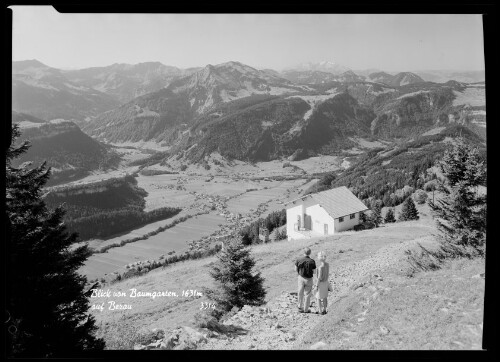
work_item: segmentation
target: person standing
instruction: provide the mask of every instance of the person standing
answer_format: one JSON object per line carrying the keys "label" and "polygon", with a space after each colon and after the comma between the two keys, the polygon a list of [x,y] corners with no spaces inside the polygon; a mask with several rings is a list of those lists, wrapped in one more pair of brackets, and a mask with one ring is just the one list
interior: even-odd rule
{"label": "person standing", "polygon": [[303,251],[304,255],[300,258],[295,261],[295,269],[298,274],[298,308],[299,312],[304,313],[310,313],[309,309],[310,303],[311,294],[313,283],[313,274],[316,267],[315,261],[309,257],[311,250],[306,247]]}
{"label": "person standing", "polygon": [[[316,283],[313,288],[316,292],[315,296],[317,300],[318,308],[317,314],[323,314],[323,315],[327,313],[327,299],[329,288],[328,275],[329,277],[329,265],[326,261],[326,254],[324,251],[320,251],[317,257],[319,262],[319,266],[316,270]],[[323,311],[322,308],[322,304],[323,306]]]}

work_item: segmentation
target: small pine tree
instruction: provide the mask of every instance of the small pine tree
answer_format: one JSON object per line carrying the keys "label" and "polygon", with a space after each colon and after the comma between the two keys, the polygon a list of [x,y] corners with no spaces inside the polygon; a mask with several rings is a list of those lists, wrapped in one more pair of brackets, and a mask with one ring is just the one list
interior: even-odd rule
{"label": "small pine tree", "polygon": [[226,245],[222,251],[217,254],[218,262],[215,264],[210,272],[211,277],[215,280],[216,287],[213,289],[206,289],[205,293],[208,299],[214,303],[216,307],[212,314],[219,319],[223,314],[228,312],[234,307],[240,308],[246,305],[263,305],[266,292],[262,285],[264,280],[259,273],[253,274],[252,269],[256,263],[250,255],[250,250],[238,239],[233,239]]}
{"label": "small pine tree", "polygon": [[419,220],[418,210],[417,210],[412,198],[411,197],[407,197],[403,204],[401,211],[398,218],[399,221],[415,220]]}
{"label": "small pine tree", "polygon": [[382,223],[381,206],[381,202],[380,200],[376,200],[372,203],[373,207],[372,212],[370,219],[375,225],[375,227],[377,227]]}
{"label": "small pine tree", "polygon": [[393,208],[389,208],[386,213],[384,220],[385,223],[394,223],[396,221],[394,213],[394,209]]}
{"label": "small pine tree", "polygon": [[86,277],[79,274],[78,270],[91,253],[87,245],[69,249],[77,240],[77,234],[68,234],[62,220],[65,212],[60,208],[49,212],[42,198],[42,188],[50,177],[50,169],[46,169],[45,163],[38,167],[30,168],[29,162],[16,167],[12,167],[12,160],[18,157],[30,147],[27,141],[16,147],[15,142],[20,135],[19,127],[14,124],[11,135],[11,144],[6,153],[6,220],[8,236],[6,246],[8,256],[6,306],[8,321],[4,325],[7,330],[7,355],[11,357],[50,357],[73,356],[84,351],[100,350],[104,349],[104,340],[94,337],[96,329],[94,317],[88,313],[89,301],[85,292]]}
{"label": "small pine tree", "polygon": [[486,193],[479,192],[479,186],[485,186],[486,180],[486,165],[484,160],[480,157],[478,149],[467,144],[464,139],[459,138],[453,148],[446,151],[438,165],[446,180],[438,189],[445,194],[444,197],[435,201],[429,200],[429,205],[433,213],[440,233],[439,237],[442,249],[450,256],[485,256],[486,222]]}

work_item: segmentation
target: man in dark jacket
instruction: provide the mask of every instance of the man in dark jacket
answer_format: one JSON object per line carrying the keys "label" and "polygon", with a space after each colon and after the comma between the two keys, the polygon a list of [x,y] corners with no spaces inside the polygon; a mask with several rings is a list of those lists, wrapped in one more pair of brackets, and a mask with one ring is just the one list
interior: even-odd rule
{"label": "man in dark jacket", "polygon": [[[309,308],[310,304],[311,294],[313,283],[313,273],[316,268],[315,261],[309,257],[311,250],[308,248],[304,248],[304,256],[300,258],[295,261],[295,269],[298,274],[298,306],[299,312],[304,313],[310,313]],[[305,295],[305,301],[303,300]]]}

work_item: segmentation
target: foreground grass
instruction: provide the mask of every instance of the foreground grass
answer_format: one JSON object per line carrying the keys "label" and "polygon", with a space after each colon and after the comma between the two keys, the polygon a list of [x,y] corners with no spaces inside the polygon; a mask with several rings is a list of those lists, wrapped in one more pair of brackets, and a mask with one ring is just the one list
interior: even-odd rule
{"label": "foreground grass", "polygon": [[401,273],[393,273],[382,276],[382,280],[373,279],[371,283],[357,289],[335,303],[325,317],[297,347],[304,350],[318,341],[326,342],[328,349],[401,349],[430,350],[481,349],[484,296],[484,279],[477,276],[485,270],[484,260],[461,260],[446,261],[440,270],[421,272],[409,278]]}
{"label": "foreground grass", "polygon": [[[210,287],[214,284],[209,274],[215,256],[204,259],[187,261],[175,264],[163,269],[154,270],[145,275],[129,279],[109,286],[110,291],[127,291],[127,297],[112,298],[91,298],[91,304],[105,303],[105,309],[101,312],[97,310],[93,311],[99,327],[99,335],[105,339],[107,349],[131,349],[140,336],[154,328],[158,328],[168,331],[183,325],[193,325],[193,316],[200,310],[201,302],[208,300],[203,296],[196,298],[175,297],[147,298],[129,298],[128,293],[131,287],[141,291],[174,291],[180,294],[182,290],[195,289],[202,292],[203,287]],[[347,232],[331,237],[325,237],[306,240],[285,241],[267,244],[254,245],[251,252],[256,262],[256,271],[260,271],[265,280],[264,285],[267,292],[266,301],[270,301],[285,291],[296,291],[296,276],[293,266],[294,259],[301,255],[304,246],[311,247],[315,258],[317,252],[321,250],[325,251],[332,268],[339,268],[368,258],[385,246],[428,236],[434,229],[429,227],[427,219],[416,222],[398,223],[376,229],[357,232]],[[132,310],[107,310],[110,299],[119,303],[132,305]]]}

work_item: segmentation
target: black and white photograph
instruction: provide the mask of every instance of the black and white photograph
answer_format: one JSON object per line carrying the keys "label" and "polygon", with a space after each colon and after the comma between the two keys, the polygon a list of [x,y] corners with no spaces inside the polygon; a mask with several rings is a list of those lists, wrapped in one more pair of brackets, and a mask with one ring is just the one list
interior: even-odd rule
{"label": "black and white photograph", "polygon": [[61,12],[55,6],[12,5],[12,109],[7,122],[5,223],[7,227],[5,330],[7,358],[52,358],[106,355],[108,351],[233,350],[387,350],[437,351],[484,350],[487,199],[486,115],[484,16],[480,13],[419,14],[367,13],[207,13],[101,12]]}

